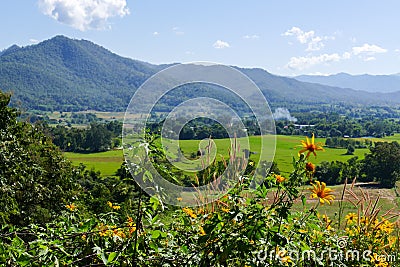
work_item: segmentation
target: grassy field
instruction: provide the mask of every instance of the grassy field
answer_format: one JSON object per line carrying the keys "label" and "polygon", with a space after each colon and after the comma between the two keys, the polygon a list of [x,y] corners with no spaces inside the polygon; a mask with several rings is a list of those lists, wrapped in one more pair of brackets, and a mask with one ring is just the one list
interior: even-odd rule
{"label": "grassy field", "polygon": [[[83,154],[77,153],[65,153],[66,157],[72,161],[76,166],[82,163],[92,170],[92,168],[101,172],[102,176],[108,176],[115,175],[115,173],[123,161],[123,150],[113,150],[107,152]],[[277,136],[276,143],[276,151],[274,160],[277,162],[280,169],[284,174],[289,172],[293,169],[291,163],[293,157],[296,157],[300,147],[296,147],[304,137],[298,136]],[[395,189],[367,188],[363,190],[366,190],[372,199],[380,197],[378,208],[382,210],[381,214],[393,208],[395,212],[400,212],[400,198],[396,196]],[[318,152],[317,157],[311,156],[310,160],[317,164],[323,161],[333,161],[331,160],[345,161],[352,157],[351,155],[344,155],[347,149],[334,149],[326,148],[323,152]],[[186,157],[190,156],[191,152],[197,152],[199,143],[199,140],[181,140],[180,144]],[[334,201],[331,206],[328,205],[320,206],[319,210],[321,214],[326,214],[332,218],[336,216],[339,209],[339,201]],[[218,150],[217,155],[227,156],[230,143],[229,139],[219,139],[214,141]],[[261,137],[254,136],[249,138],[251,151],[259,151]],[[343,189],[343,185],[331,186],[336,196],[336,200],[340,200]],[[343,201],[344,212],[353,212],[357,210],[349,201]],[[400,141],[400,134],[382,139],[373,139],[373,141]],[[363,158],[368,149],[356,149],[355,153],[359,158]],[[315,206],[315,201],[308,200],[305,208],[309,209]],[[295,204],[294,208],[298,210],[304,208],[300,202]],[[360,189],[357,188],[353,191],[358,195],[362,195]],[[253,154],[250,158],[257,161],[257,154]],[[316,139],[316,142],[325,143],[325,139]],[[305,186],[302,190],[308,191],[309,186]],[[346,194],[344,200],[349,199],[350,195]],[[400,182],[398,182],[398,189],[400,186]]]}
{"label": "grassy field", "polygon": [[[123,161],[123,154],[122,150],[114,150],[105,152],[88,154],[74,153],[65,153],[66,157],[71,160],[74,164],[78,165],[83,162],[88,168],[93,168],[100,171],[104,176],[114,175],[116,171],[120,166]],[[274,160],[278,163],[278,166],[283,173],[289,173],[292,169],[292,158],[297,156],[299,149],[300,141],[305,138],[302,136],[284,136],[278,135],[276,139],[276,148]],[[323,161],[332,161],[336,160],[344,162],[354,156],[345,154],[347,149],[338,149],[326,148],[323,152],[319,151],[316,158],[311,155],[310,160],[317,164]],[[189,158],[192,152],[197,153],[199,146],[199,140],[181,140],[180,145],[186,157]],[[249,139],[250,150],[257,153],[250,156],[250,159],[258,161],[261,139],[272,138],[270,137],[251,136]],[[230,146],[230,139],[216,139],[214,141],[217,148],[217,159],[222,156],[227,157]],[[400,134],[380,139],[376,138],[372,139],[374,141],[400,141]],[[354,155],[363,158],[365,153],[369,151],[368,149],[356,149]],[[316,142],[326,143],[324,138],[316,138]],[[273,153],[273,151],[269,151],[266,153]],[[239,139],[239,143],[244,141]],[[267,143],[272,140],[266,140]],[[168,139],[166,142],[168,146]]]}
{"label": "grassy field", "polygon": [[97,171],[100,171],[102,176],[113,176],[120,167],[123,161],[123,155],[122,150],[113,150],[111,151],[95,153],[88,153],[86,154],[82,153],[78,153],[66,152],[64,153],[67,158],[73,162],[73,164],[78,165],[82,163],[89,169],[93,169]]}
{"label": "grassy field", "polygon": [[[300,149],[298,146],[305,137],[300,136],[277,136],[276,141],[276,147],[274,159],[278,164],[279,169],[284,173],[289,173],[292,169],[292,159],[297,156]],[[325,148],[325,151],[318,153],[317,157],[311,156],[310,160],[317,164],[323,161],[346,161],[354,156],[358,156],[359,158],[363,158],[365,153],[369,151],[368,149],[356,149],[354,155],[345,155],[347,149],[339,149]],[[262,137],[267,144],[271,142],[270,137],[251,136],[249,138],[250,150],[257,153],[251,155],[250,158],[258,163],[261,141]],[[197,152],[199,141],[197,140],[182,140],[180,143],[185,156],[189,157],[192,152]],[[217,148],[217,155],[221,155],[227,158],[228,152],[228,148],[230,147],[230,143],[229,139],[218,139],[214,140]],[[316,138],[315,142],[323,144],[325,143],[325,138]]]}

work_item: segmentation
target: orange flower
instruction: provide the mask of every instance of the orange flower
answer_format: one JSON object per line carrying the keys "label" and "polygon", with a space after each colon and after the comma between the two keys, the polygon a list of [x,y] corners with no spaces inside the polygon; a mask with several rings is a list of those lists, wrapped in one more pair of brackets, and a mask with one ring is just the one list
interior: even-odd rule
{"label": "orange flower", "polygon": [[286,178],[280,175],[275,175],[276,181],[279,183],[281,183],[285,181],[286,179]]}
{"label": "orange flower", "polygon": [[321,204],[324,204],[326,201],[329,205],[333,201],[335,197],[331,192],[332,192],[332,190],[328,188],[326,188],[326,184],[324,182],[320,183],[319,181],[314,182],[316,183],[312,183],[310,184],[314,187],[308,189],[312,192],[311,197],[312,198],[318,198]]}
{"label": "orange flower", "polygon": [[75,211],[77,208],[77,206],[76,205],[72,203],[72,204],[65,205],[67,206],[65,207],[71,211]]}
{"label": "orange flower", "polygon": [[315,165],[313,163],[309,162],[307,162],[306,165],[306,170],[313,173],[314,171],[315,173]]}
{"label": "orange flower", "polygon": [[198,218],[197,217],[197,216],[192,209],[188,208],[189,207],[185,207],[181,209],[189,216],[194,219]]}
{"label": "orange flower", "polygon": [[302,144],[302,148],[299,152],[299,154],[308,151],[306,158],[308,158],[312,152],[316,158],[316,154],[315,151],[324,151],[320,143],[316,144],[315,143],[315,137],[313,132],[312,136],[311,143],[308,137],[306,135],[306,141],[302,140],[301,142]]}

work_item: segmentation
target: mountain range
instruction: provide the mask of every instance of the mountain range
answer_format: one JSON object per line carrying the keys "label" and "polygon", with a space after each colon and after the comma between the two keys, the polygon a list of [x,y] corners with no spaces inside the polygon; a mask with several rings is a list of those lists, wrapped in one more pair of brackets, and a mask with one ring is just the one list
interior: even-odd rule
{"label": "mountain range", "polygon": [[[44,110],[67,111],[89,110],[108,111],[124,111],[136,89],[148,78],[159,71],[171,65],[158,65],[122,57],[90,41],[73,39],[63,36],[57,36],[37,44],[24,47],[14,45],[0,52],[0,90],[13,92],[13,105],[20,105],[28,110]],[[370,87],[363,88],[363,82],[357,83],[360,87],[342,88],[342,83],[331,86],[321,83],[306,81],[301,81],[301,77],[291,78],[274,75],[262,69],[256,68],[243,68],[235,67],[251,78],[258,86],[273,107],[289,107],[293,105],[328,104],[365,105],[400,105],[400,90],[395,90],[395,79],[391,80],[392,86],[375,93]],[[175,97],[167,104],[173,106]],[[185,97],[191,97],[190,93]]]}
{"label": "mountain range", "polygon": [[360,75],[352,75],[345,73],[339,73],[332,75],[327,76],[317,75],[303,75],[294,77],[296,80],[304,82],[316,83],[326,85],[344,88],[351,88],[357,90],[361,90],[369,92],[374,92],[387,93],[400,91],[400,74],[386,75],[370,75],[366,74]]}

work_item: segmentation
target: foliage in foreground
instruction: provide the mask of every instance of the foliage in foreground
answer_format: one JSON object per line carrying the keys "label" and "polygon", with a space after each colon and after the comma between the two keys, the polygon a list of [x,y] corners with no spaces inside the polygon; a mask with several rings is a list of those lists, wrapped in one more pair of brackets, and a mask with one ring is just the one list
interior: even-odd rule
{"label": "foliage in foreground", "polygon": [[[398,266],[400,262],[399,226],[396,214],[380,212],[378,200],[372,199],[363,191],[360,196],[354,192],[353,185],[345,187],[341,199],[335,199],[332,191],[324,184],[314,180],[315,167],[307,157],[320,149],[313,141],[302,142],[304,154],[293,160],[293,171],[287,178],[277,174],[268,175],[263,185],[256,188],[251,187],[249,177],[233,177],[240,182],[222,198],[215,202],[195,208],[185,207],[181,209],[166,205],[157,197],[148,197],[141,191],[136,196],[137,188],[124,168],[119,171],[120,179],[98,180],[96,173],[72,168],[50,141],[34,127],[23,123],[17,123],[15,110],[8,108],[9,97],[0,93],[0,126],[1,148],[0,183],[2,205],[0,211],[3,222],[0,231],[0,265],[5,266],[252,266],[375,266]],[[330,218],[318,212],[319,205],[328,205],[333,201],[341,201],[336,217]],[[357,213],[343,214],[343,201],[348,201],[358,208]],[[212,180],[217,176],[212,172],[203,172],[202,180]],[[305,208],[305,203],[311,196],[314,206],[310,209]],[[311,193],[303,187],[308,181],[312,182]],[[299,212],[295,205],[303,207]],[[212,165],[209,170],[219,169]],[[160,151],[151,151],[153,155]],[[158,147],[149,146],[152,150]]]}
{"label": "foliage in foreground", "polygon": [[[299,159],[293,161],[294,170],[289,177],[272,174],[267,177],[265,183],[256,189],[251,189],[246,178],[226,195],[216,202],[194,208],[186,207],[179,209],[163,205],[157,197],[152,197],[145,200],[141,192],[137,209],[128,212],[119,205],[111,202],[103,203],[107,211],[87,218],[79,205],[68,203],[60,216],[52,222],[41,226],[33,224],[23,228],[6,225],[2,228],[0,248],[0,263],[12,266],[210,266],[358,266],[395,266],[399,264],[399,224],[394,222],[395,216],[390,213],[380,214],[378,200],[370,199],[364,192],[360,196],[354,192],[353,185],[347,185],[340,200],[336,200],[331,190],[323,183],[313,182],[310,191],[300,189],[302,185],[313,177],[313,169],[307,157],[301,154]],[[318,212],[318,206],[341,200],[353,203],[359,208],[357,213],[342,214],[343,210],[339,209],[336,217],[330,218]],[[312,209],[306,209],[304,204],[310,197],[315,199]],[[295,212],[292,206],[297,202],[303,203],[303,209]]]}

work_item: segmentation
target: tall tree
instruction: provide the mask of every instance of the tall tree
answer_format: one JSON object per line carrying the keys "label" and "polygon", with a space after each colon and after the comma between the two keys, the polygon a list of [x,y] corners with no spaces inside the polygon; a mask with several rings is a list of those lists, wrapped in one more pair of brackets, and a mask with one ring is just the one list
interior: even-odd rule
{"label": "tall tree", "polygon": [[42,133],[40,127],[23,122],[17,122],[18,110],[8,107],[10,100],[10,95],[0,92],[0,203],[0,221],[17,225],[26,225],[32,222],[42,223],[48,221],[59,213],[63,208],[63,203],[67,203],[76,195],[78,187],[76,181],[74,181],[74,170],[70,162],[65,159],[59,150],[51,141],[47,136]]}
{"label": "tall tree", "polygon": [[367,179],[379,181],[382,187],[386,187],[390,188],[394,187],[396,182],[400,177],[400,146],[398,142],[377,142],[374,146],[370,148],[370,153],[365,156],[364,162],[364,166],[363,173]]}

